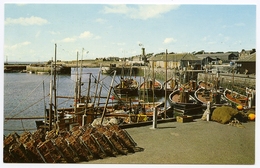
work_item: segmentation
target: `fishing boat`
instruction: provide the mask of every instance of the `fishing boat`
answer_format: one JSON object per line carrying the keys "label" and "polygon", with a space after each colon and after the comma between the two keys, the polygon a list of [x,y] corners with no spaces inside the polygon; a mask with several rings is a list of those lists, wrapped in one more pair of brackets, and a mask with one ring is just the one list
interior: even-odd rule
{"label": "fishing boat", "polygon": [[169,96],[169,101],[171,105],[174,109],[174,113],[178,114],[179,113],[182,115],[189,115],[193,116],[202,115],[202,105],[199,103],[197,101],[192,95],[191,97],[191,93],[189,90],[181,88],[178,89],[173,91]]}
{"label": "fishing boat", "polygon": [[[162,118],[162,114],[163,114],[165,110],[164,108],[164,103],[162,102],[134,102],[123,108],[112,110],[108,110],[105,115],[105,117],[109,119],[109,118],[114,117],[117,119],[117,122],[119,125],[122,124],[136,123],[149,121],[152,120],[154,111],[154,109],[157,109],[157,118]],[[169,111],[169,108],[167,108],[166,111],[170,112]]]}
{"label": "fishing boat", "polygon": [[223,92],[225,98],[231,103],[235,104],[236,105],[240,105],[244,107],[248,107],[249,105],[249,96],[243,95],[237,92],[227,89],[225,89],[224,94]]}
{"label": "fishing boat", "polygon": [[203,88],[213,88],[214,87],[213,83],[209,82],[201,81],[198,82],[198,87]]}
{"label": "fishing boat", "polygon": [[116,94],[126,95],[131,96],[137,96],[138,94],[138,89],[139,85],[138,81],[133,78],[124,78],[122,77],[120,81],[120,83],[115,86],[114,85],[114,90]]}
{"label": "fishing boat", "polygon": [[208,101],[209,102],[213,102],[213,94],[212,90],[206,89],[202,87],[200,88],[199,88],[196,90],[194,95],[197,100],[202,104],[206,105]]}
{"label": "fishing boat", "polygon": [[[122,65],[121,76],[119,84],[115,85],[114,88],[114,92],[117,94],[129,96],[138,96],[138,89],[139,85],[138,81],[134,78],[132,76],[132,72],[133,70],[131,65],[128,73],[127,71],[129,70],[125,69],[126,65],[127,64],[124,64]],[[126,73],[128,74],[125,74]],[[127,76],[128,75],[130,76]]]}
{"label": "fishing boat", "polygon": [[197,84],[199,84],[199,88],[195,91],[194,96],[197,100],[198,102],[202,103],[204,107],[207,107],[207,103],[209,102],[212,104],[210,105],[219,106],[226,104],[227,102],[223,97],[223,88],[221,87],[216,88],[213,83],[201,81]]}
{"label": "fishing boat", "polygon": [[163,88],[165,92],[166,89],[166,94],[170,94],[171,93],[178,88],[178,84],[176,80],[173,78],[171,78],[169,79],[163,83]]}
{"label": "fishing boat", "polygon": [[196,81],[194,80],[190,80],[189,82],[182,84],[181,84],[179,88],[181,88],[183,90],[189,91],[189,92],[191,96],[194,96],[194,92],[196,91],[197,87]]}
{"label": "fishing boat", "polygon": [[139,92],[143,93],[144,91],[144,93],[149,95],[153,95],[153,91],[154,91],[154,95],[159,96],[161,96],[165,94],[163,91],[163,86],[161,82],[155,79],[153,80],[154,79],[149,79],[140,84],[139,88]]}

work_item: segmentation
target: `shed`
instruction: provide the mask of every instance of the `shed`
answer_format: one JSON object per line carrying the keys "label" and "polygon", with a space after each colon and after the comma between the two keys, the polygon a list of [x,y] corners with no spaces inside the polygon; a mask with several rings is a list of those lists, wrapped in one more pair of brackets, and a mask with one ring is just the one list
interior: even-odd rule
{"label": "shed", "polygon": [[236,61],[237,65],[237,69],[238,67],[237,71],[240,73],[247,74],[255,74],[256,72],[256,53],[254,53],[246,57],[242,58],[240,58],[240,59]]}

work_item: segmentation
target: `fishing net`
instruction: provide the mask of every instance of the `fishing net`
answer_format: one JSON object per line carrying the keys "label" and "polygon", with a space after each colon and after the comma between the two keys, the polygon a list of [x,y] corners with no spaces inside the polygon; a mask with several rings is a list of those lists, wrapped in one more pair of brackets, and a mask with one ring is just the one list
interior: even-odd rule
{"label": "fishing net", "polygon": [[238,114],[238,111],[235,109],[231,107],[227,106],[223,106],[221,107],[217,107],[213,112],[211,118],[211,120],[224,124],[225,124],[232,120],[232,118]]}

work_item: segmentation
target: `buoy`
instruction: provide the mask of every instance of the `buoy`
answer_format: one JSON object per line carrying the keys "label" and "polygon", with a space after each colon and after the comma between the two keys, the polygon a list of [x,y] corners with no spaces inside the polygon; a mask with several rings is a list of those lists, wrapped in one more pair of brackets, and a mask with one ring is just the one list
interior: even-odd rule
{"label": "buoy", "polygon": [[251,113],[248,115],[248,119],[252,121],[255,120],[255,114]]}
{"label": "buoy", "polygon": [[243,108],[243,106],[242,105],[238,105],[237,108],[238,110],[242,110]]}

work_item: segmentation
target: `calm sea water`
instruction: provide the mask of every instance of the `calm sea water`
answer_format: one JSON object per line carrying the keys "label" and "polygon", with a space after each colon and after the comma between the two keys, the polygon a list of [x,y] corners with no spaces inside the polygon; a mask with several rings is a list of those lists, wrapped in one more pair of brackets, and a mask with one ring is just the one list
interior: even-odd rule
{"label": "calm sea water", "polygon": [[[50,85],[51,75],[43,75],[24,73],[4,73],[4,101],[3,105],[4,112],[3,116],[4,135],[8,135],[9,133],[16,132],[19,134],[25,130],[32,131],[36,130],[36,125],[34,119],[26,120],[5,120],[6,117],[10,118],[25,117],[40,116],[44,116],[44,111],[45,107],[49,109],[49,99]],[[71,75],[57,75],[57,96],[66,96],[73,97],[74,95],[76,76],[76,69],[72,69]],[[85,85],[82,85],[82,95],[86,95],[88,89],[90,73],[91,73],[90,95],[95,95],[96,87],[96,83],[100,68],[83,68],[82,73],[82,81]],[[101,74],[100,79],[103,83],[101,95],[103,97],[107,97],[109,91],[113,76],[105,75]],[[71,107],[73,104],[73,99],[58,99],[58,108],[67,107]],[[115,76],[114,85],[119,83],[120,76]],[[144,81],[142,77],[135,77],[140,82]],[[105,102],[107,99],[101,99],[101,102]],[[98,88],[98,94],[100,90],[100,84]],[[160,100],[162,98],[157,98],[156,101]],[[136,100],[140,97],[135,97]],[[77,71],[80,73],[80,70]]]}

